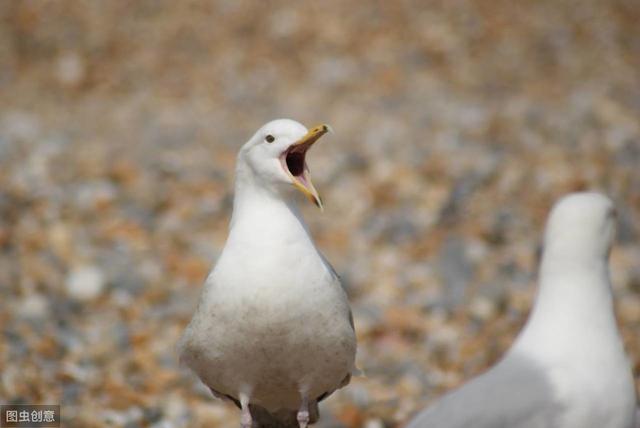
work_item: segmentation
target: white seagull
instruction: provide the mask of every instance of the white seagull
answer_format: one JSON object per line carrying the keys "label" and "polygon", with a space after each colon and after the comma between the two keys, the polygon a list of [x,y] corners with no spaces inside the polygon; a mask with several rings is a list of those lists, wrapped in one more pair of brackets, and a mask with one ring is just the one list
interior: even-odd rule
{"label": "white seagull", "polygon": [[613,307],[608,265],[608,259],[615,232],[615,210],[609,198],[596,193],[575,193],[562,198],[552,210],[547,224],[539,276],[540,287],[534,308],[527,323],[511,348],[497,365],[446,396],[422,412],[409,424],[407,428],[535,428],[635,428],[636,397],[633,378],[616,324]]}
{"label": "white seagull", "polygon": [[305,158],[308,149],[330,129],[326,124],[308,130],[295,120],[282,119],[270,122],[260,128],[240,150],[237,157],[234,203],[228,238],[217,263],[206,280],[197,309],[179,344],[181,361],[191,368],[216,397],[229,399],[241,408],[241,427],[305,427],[318,419],[318,402],[348,383],[355,368],[356,339],[349,303],[336,273],[316,247],[294,201],[294,188],[299,190],[322,209],[321,200],[311,181]]}

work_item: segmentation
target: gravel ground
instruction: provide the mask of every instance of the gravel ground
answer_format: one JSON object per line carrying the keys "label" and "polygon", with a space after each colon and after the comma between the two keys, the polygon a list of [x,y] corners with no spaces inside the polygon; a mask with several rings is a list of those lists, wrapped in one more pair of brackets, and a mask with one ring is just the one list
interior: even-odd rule
{"label": "gravel ground", "polygon": [[640,5],[636,0],[528,1],[337,2],[229,1],[205,2],[141,1],[43,1],[0,2],[0,374],[0,402],[62,404],[64,427],[237,427],[238,414],[233,406],[213,400],[192,374],[177,365],[175,345],[194,308],[201,284],[224,244],[231,205],[234,153],[264,121],[287,116],[307,124],[330,123],[336,131],[311,151],[308,161],[326,206],[324,214],[301,199],[304,214],[319,245],[343,278],[352,302],[359,341],[358,363],[367,374],[323,403],[320,427],[399,427],[414,411],[494,362],[509,345],[526,318],[535,292],[536,259],[546,214],[554,200],[569,191],[588,188],[603,191],[614,199],[621,213],[618,240],[611,259],[619,324],[638,380],[640,368],[640,31]]}

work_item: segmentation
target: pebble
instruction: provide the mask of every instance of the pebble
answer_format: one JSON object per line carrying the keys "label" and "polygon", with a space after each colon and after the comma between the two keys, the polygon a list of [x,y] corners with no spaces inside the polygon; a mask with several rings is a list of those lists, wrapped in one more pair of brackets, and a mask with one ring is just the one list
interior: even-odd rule
{"label": "pebble", "polygon": [[41,319],[47,317],[49,314],[49,303],[47,299],[40,294],[33,293],[23,298],[19,303],[19,307],[18,314],[23,317],[29,319]]}
{"label": "pebble", "polygon": [[497,309],[495,303],[491,300],[482,296],[478,296],[470,302],[470,311],[471,315],[477,319],[482,321],[486,321],[494,317]]}
{"label": "pebble", "polygon": [[382,420],[378,418],[373,418],[375,419],[369,419],[365,422],[364,427],[365,428],[385,428],[385,424]]}
{"label": "pebble", "polygon": [[86,77],[86,67],[83,59],[77,52],[67,52],[62,54],[57,58],[55,71],[58,81],[63,85],[71,87],[80,85]]}
{"label": "pebble", "polygon": [[89,301],[98,297],[103,291],[105,287],[105,278],[103,272],[95,266],[87,265],[73,268],[66,278],[66,290],[69,296],[74,299],[80,301]]}

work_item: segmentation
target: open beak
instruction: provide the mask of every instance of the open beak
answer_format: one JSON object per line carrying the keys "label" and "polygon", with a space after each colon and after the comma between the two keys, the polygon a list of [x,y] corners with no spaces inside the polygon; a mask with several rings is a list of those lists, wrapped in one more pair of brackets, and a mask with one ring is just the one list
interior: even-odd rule
{"label": "open beak", "polygon": [[322,210],[323,208],[322,201],[311,180],[309,170],[305,160],[306,154],[310,147],[323,135],[332,129],[327,125],[323,124],[310,129],[307,134],[293,144],[282,154],[280,159],[284,169],[288,173],[291,178],[293,185],[312,201],[312,202]]}

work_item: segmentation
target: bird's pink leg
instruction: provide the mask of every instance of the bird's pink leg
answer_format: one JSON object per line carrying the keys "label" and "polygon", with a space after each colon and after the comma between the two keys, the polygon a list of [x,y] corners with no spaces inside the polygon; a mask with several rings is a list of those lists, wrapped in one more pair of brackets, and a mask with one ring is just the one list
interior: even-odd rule
{"label": "bird's pink leg", "polygon": [[239,397],[241,405],[241,428],[252,428],[252,418],[249,407],[249,396],[243,393],[239,393]]}
{"label": "bird's pink leg", "polygon": [[297,420],[299,424],[299,428],[307,428],[310,419],[309,412],[309,405],[306,395],[303,395],[301,404],[299,410],[297,414]]}

